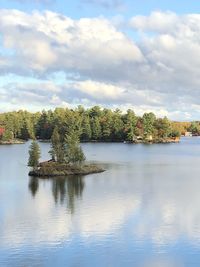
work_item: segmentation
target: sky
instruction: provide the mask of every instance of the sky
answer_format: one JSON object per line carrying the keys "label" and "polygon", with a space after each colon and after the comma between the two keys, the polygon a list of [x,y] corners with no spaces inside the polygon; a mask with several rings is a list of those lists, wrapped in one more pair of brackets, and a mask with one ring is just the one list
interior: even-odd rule
{"label": "sky", "polygon": [[145,112],[153,112],[160,117],[166,116],[173,120],[200,120],[200,2],[196,1],[162,0],[73,0],[0,0],[0,112],[24,109],[31,111],[61,107],[73,108],[82,105],[87,108],[96,105],[113,109],[119,108],[124,111],[130,108],[134,110],[136,114],[141,115]]}

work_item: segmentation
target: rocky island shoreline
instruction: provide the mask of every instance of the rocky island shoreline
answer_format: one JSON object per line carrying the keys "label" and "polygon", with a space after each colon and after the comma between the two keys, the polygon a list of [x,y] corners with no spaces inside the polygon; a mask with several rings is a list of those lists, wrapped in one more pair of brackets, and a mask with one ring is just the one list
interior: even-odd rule
{"label": "rocky island shoreline", "polygon": [[74,175],[87,175],[97,173],[101,173],[105,171],[104,169],[99,166],[92,164],[86,164],[79,166],[62,163],[59,163],[51,161],[46,161],[48,162],[43,162],[39,164],[38,168],[29,172],[29,176],[39,177],[42,178],[57,177],[61,176],[59,177]]}

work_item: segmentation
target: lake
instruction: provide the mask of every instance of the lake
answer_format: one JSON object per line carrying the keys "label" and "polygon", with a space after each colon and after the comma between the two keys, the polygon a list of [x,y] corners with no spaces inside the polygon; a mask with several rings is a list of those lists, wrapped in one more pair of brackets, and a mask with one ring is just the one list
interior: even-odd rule
{"label": "lake", "polygon": [[[182,138],[179,144],[139,145],[107,143],[96,143],[83,144],[83,149],[89,161],[96,162],[106,168],[106,172],[99,174],[94,174],[83,177],[76,177],[41,180],[35,178],[31,179],[27,174],[29,169],[26,165],[28,158],[28,149],[30,142],[23,145],[0,146],[0,266],[5,267],[36,267],[46,266],[93,267],[116,266],[153,267],[182,267],[199,266],[200,262],[200,138]],[[48,159],[49,143],[40,143],[42,150],[42,159]]]}

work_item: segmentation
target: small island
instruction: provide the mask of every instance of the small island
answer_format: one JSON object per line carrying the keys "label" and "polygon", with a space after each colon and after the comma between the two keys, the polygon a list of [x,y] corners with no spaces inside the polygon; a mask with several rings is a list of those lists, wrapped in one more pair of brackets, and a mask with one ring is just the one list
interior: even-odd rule
{"label": "small island", "polygon": [[94,164],[85,164],[85,156],[80,145],[79,133],[77,130],[71,129],[63,137],[56,126],[52,134],[51,143],[51,149],[49,152],[51,156],[51,159],[47,161],[39,163],[40,153],[40,148],[37,142],[33,141],[30,147],[29,153],[29,157],[28,166],[32,167],[32,169],[29,173],[29,177],[30,176],[45,178],[62,176],[77,175],[86,175],[96,173],[100,173],[105,171],[104,169]]}
{"label": "small island", "polygon": [[84,164],[80,166],[75,165],[71,165],[63,163],[59,163],[51,161],[46,161],[48,162],[44,162],[40,163],[38,168],[29,172],[29,176],[41,177],[45,178],[46,177],[52,177],[76,175],[86,175],[91,174],[104,172],[105,170],[101,168],[96,165],[92,164]]}

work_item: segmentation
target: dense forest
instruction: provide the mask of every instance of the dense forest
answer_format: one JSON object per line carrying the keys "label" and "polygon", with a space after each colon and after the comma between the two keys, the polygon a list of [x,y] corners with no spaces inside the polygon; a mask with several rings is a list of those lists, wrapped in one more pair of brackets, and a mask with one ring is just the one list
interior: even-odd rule
{"label": "dense forest", "polygon": [[112,111],[112,110],[95,106],[89,109],[85,109],[81,106],[79,106],[75,109],[61,108],[57,108],[53,111],[51,110],[33,113],[21,110],[12,112],[2,113],[0,115],[0,140],[5,141],[15,139],[20,139],[24,140],[33,139],[50,140],[54,129],[56,126],[58,128],[61,135],[65,135],[68,130],[72,128],[79,132],[81,142],[82,141],[133,141],[139,139],[143,140],[154,139],[154,140],[163,138],[178,137],[186,131],[189,130],[196,134],[200,134],[200,128],[199,123],[189,123],[171,122],[166,117],[162,118],[158,118],[152,113],[145,113],[142,117],[136,116],[133,110],[128,109],[126,113],[122,113],[119,109]]}

